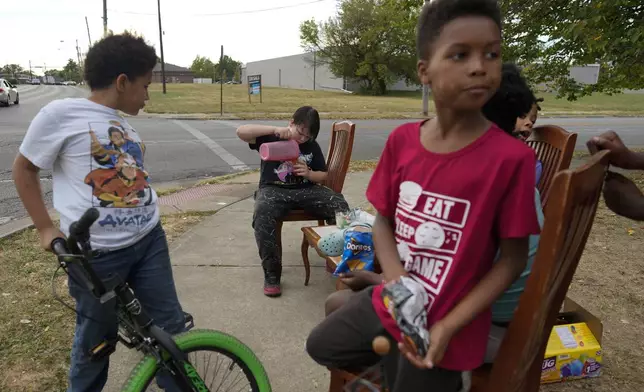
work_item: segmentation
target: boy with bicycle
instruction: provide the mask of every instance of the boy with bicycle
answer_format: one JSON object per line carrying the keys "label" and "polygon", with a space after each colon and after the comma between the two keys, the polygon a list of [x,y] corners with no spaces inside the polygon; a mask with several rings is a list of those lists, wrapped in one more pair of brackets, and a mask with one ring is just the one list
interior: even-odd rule
{"label": "boy with bicycle", "polygon": [[[461,373],[482,365],[491,323],[490,306],[515,280],[526,266],[529,236],[540,232],[534,204],[535,154],[527,145],[509,135],[485,118],[481,110],[498,88],[501,80],[501,15],[495,0],[435,0],[423,7],[418,26],[418,74],[421,82],[432,87],[437,115],[433,119],[403,125],[392,131],[367,191],[367,197],[378,212],[373,228],[375,247],[387,283],[365,289],[323,320],[311,333],[307,341],[307,350],[313,359],[323,366],[354,370],[374,365],[380,359],[372,349],[372,340],[380,334],[399,342],[397,349],[385,358],[385,370],[391,391],[459,391],[462,386]],[[426,357],[420,357],[414,348],[404,341],[398,324],[383,301],[382,290],[400,281],[403,276],[424,290],[429,345]],[[501,252],[498,260],[493,262],[498,248]]]}
{"label": "boy with bicycle", "polygon": [[[148,183],[143,159],[145,148],[138,134],[118,112],[137,115],[148,99],[148,88],[157,59],[155,50],[142,39],[128,34],[109,36],[94,44],[87,54],[85,65],[85,79],[91,90],[90,98],[67,99],[54,101],[45,106],[32,121],[23,141],[13,167],[13,177],[18,193],[40,236],[42,247],[49,251],[53,239],[68,236],[69,225],[80,218],[87,209],[95,206],[101,214],[91,230],[91,244],[96,254],[91,264],[99,278],[104,281],[110,274],[117,274],[134,289],[142,305],[157,324],[171,334],[182,332],[185,328],[185,317],[176,293],[165,233],[160,222],[156,194]],[[117,321],[114,298],[104,305],[75,279],[69,279],[69,289],[76,302],[77,317],[69,377],[69,392],[101,391],[107,381],[109,358],[93,360],[90,355],[91,349],[106,341],[113,341],[117,336]],[[42,169],[53,169],[53,203],[60,216],[60,229],[53,224],[42,197],[39,174]],[[159,377],[159,385],[164,384],[163,377]],[[173,386],[165,381],[165,388]]]}

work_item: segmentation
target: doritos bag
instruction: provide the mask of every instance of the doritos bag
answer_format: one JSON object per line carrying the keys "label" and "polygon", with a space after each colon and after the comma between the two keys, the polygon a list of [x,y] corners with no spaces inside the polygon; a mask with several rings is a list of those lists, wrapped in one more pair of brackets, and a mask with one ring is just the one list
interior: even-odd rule
{"label": "doritos bag", "polygon": [[344,248],[341,261],[334,272],[336,276],[342,273],[358,270],[363,270],[374,271],[374,250],[372,232],[366,232],[349,229],[345,231],[344,242]]}

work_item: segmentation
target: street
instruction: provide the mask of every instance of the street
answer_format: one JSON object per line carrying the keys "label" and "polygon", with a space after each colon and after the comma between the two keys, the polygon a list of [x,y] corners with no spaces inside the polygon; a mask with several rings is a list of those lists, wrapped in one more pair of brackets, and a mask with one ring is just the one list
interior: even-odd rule
{"label": "street", "polygon": [[[179,120],[137,117],[127,119],[141,135],[146,145],[146,166],[150,174],[150,180],[155,187],[167,183],[220,175],[259,166],[259,156],[236,138],[235,130],[241,121],[219,121]],[[0,109],[0,225],[9,220],[24,217],[25,213],[15,191],[11,178],[11,165],[31,120],[45,104],[56,99],[87,96],[87,91],[79,86],[20,86],[20,105]],[[579,133],[577,148],[582,150],[587,139],[608,129],[616,130],[630,146],[644,146],[644,118],[621,118],[605,117],[601,118],[541,118],[537,124],[555,123],[570,131]],[[391,130],[407,120],[358,120],[352,158],[356,160],[373,159],[378,157]],[[318,140],[324,152],[328,148],[331,120],[323,120]],[[46,199],[50,203],[51,184],[49,172],[43,172],[41,177]],[[285,124],[285,121],[258,121],[265,124]]]}

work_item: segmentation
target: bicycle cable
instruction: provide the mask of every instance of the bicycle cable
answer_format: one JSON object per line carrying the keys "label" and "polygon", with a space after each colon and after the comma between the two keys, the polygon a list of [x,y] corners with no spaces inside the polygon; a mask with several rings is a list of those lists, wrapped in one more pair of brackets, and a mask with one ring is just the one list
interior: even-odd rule
{"label": "bicycle cable", "polygon": [[[80,312],[73,307],[69,305],[57,294],[56,289],[56,279],[58,275],[58,271],[62,268],[65,272],[68,277],[83,291],[82,285],[64,268],[59,264],[54,272],[51,280],[52,288],[52,293],[55,299],[59,302],[64,306],[74,312],[78,316],[80,316],[99,324],[108,325],[108,323],[104,321],[100,321],[95,319]],[[85,289],[83,289],[89,291],[91,290]]]}

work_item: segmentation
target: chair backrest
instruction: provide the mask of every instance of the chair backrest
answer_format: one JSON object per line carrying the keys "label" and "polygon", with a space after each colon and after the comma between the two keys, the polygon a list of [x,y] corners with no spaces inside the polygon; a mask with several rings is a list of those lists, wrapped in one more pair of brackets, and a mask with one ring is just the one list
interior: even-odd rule
{"label": "chair backrest", "polygon": [[554,125],[542,125],[534,128],[532,133],[527,142],[536,152],[538,159],[542,161],[543,169],[542,175],[537,187],[541,195],[542,201],[542,206],[545,206],[548,199],[553,180],[556,173],[569,168],[574,151],[577,138],[577,134],[568,132],[562,128]]}
{"label": "chair backrest", "polygon": [[351,158],[355,133],[355,124],[348,121],[334,122],[332,128],[329,149],[327,156],[327,170],[328,174],[326,182],[327,186],[336,192],[341,193]]}
{"label": "chair backrest", "polygon": [[591,229],[608,165],[606,150],[592,156],[587,164],[574,170],[564,170],[555,175],[552,185],[552,192],[548,204],[545,209],[545,221],[535,262],[516,312],[503,341],[486,385],[481,389],[486,392],[535,392],[539,389],[542,364],[548,339],[576,269]]}

